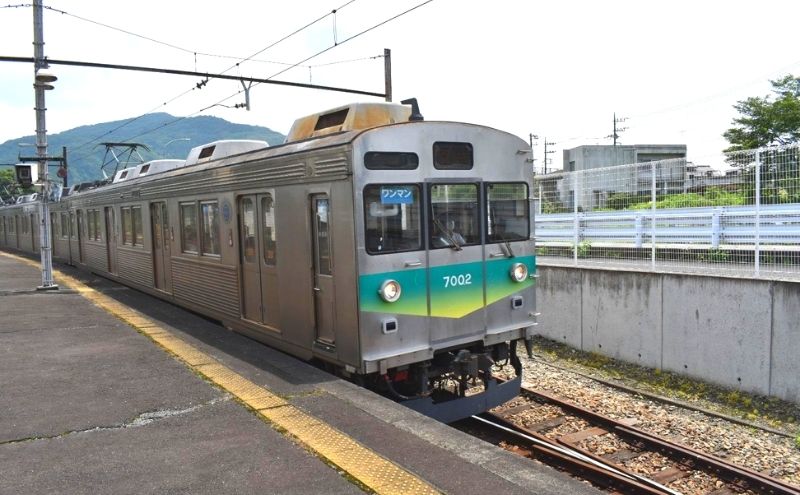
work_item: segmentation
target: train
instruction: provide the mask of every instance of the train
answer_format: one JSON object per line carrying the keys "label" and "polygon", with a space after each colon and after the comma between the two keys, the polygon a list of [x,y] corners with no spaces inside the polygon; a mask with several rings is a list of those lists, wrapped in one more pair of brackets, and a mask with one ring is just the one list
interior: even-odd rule
{"label": "train", "polygon": [[[530,146],[517,136],[490,127],[458,122],[424,120],[414,99],[409,103],[354,103],[296,119],[284,143],[273,146],[254,140],[222,140],[193,148],[185,160],[155,160],[117,171],[112,180],[76,185],[49,205],[52,259],[98,274],[218,321],[227,328],[336,373],[441,421],[450,422],[488,410],[518,395],[523,376],[517,343],[529,344],[536,324],[536,261],[532,227]],[[35,196],[0,208],[0,249],[39,253],[39,209]]]}

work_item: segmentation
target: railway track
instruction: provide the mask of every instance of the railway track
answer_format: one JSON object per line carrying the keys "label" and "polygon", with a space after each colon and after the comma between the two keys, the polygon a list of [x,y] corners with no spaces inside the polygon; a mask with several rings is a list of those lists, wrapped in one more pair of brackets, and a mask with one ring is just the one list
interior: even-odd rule
{"label": "railway track", "polygon": [[[511,450],[561,468],[600,486],[620,493],[645,494],[680,494],[681,481],[690,478],[699,479],[706,489],[697,493],[720,495],[747,493],[778,495],[800,495],[800,489],[777,479],[687,447],[636,428],[633,421],[615,419],[594,412],[542,391],[523,388],[522,396],[529,401],[499,411],[474,417],[483,427],[493,429],[492,437],[502,439]],[[518,418],[537,408],[544,408],[541,420],[523,426]],[[656,470],[644,474],[641,466],[658,465]]]}

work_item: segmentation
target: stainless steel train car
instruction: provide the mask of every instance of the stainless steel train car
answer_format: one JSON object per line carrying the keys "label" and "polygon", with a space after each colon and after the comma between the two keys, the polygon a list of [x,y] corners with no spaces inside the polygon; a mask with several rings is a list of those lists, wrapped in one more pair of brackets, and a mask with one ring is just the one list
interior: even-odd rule
{"label": "stainless steel train car", "polygon": [[[221,321],[227,327],[299,357],[324,363],[329,369],[404,402],[408,406],[447,422],[486,410],[517,395],[522,371],[516,351],[517,342],[531,337],[536,316],[534,288],[536,265],[531,225],[529,148],[524,141],[507,133],[474,124],[424,121],[415,106],[371,102],[348,106],[298,119],[284,144],[270,148],[264,144],[219,142],[196,148],[185,165],[70,194],[50,206],[53,258],[91,271]],[[37,209],[35,203],[0,207],[0,247],[39,252]],[[517,378],[498,380],[493,376],[498,366],[512,367]]]}

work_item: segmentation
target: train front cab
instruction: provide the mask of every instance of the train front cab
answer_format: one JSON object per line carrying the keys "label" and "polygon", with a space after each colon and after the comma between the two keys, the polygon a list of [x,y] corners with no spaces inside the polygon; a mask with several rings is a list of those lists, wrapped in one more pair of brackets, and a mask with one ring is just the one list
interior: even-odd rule
{"label": "train front cab", "polygon": [[[354,148],[357,230],[362,233],[358,247],[360,330],[365,371],[377,372],[390,394],[407,400],[406,405],[448,423],[486,410],[517,396],[521,380],[521,365],[516,355],[516,341],[531,337],[535,319],[535,256],[531,236],[530,179],[524,159],[525,143],[513,136],[490,129],[460,124],[432,123],[410,123],[367,132]],[[494,364],[510,364],[517,377],[502,384],[490,376]],[[483,383],[483,392],[470,395],[473,385]],[[445,384],[456,385],[445,393]]]}

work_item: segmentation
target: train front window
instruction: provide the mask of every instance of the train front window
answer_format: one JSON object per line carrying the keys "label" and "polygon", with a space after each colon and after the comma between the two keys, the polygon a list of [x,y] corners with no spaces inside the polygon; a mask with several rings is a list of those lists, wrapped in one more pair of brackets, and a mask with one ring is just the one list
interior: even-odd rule
{"label": "train front window", "polygon": [[430,235],[429,244],[431,249],[444,248],[449,247],[455,249],[459,249],[464,246],[476,245],[481,243],[479,223],[480,210],[479,206],[478,189],[477,184],[433,184],[430,190]]}
{"label": "train front window", "polygon": [[487,209],[487,243],[493,243],[522,240],[528,240],[530,231],[528,193],[528,186],[524,183],[491,183],[486,185]]}
{"label": "train front window", "polygon": [[365,244],[367,252],[371,254],[382,254],[418,250],[422,248],[420,193],[419,186],[414,184],[385,184],[383,185],[368,185],[364,190],[365,228]]}

